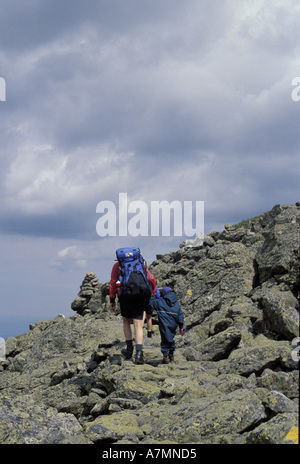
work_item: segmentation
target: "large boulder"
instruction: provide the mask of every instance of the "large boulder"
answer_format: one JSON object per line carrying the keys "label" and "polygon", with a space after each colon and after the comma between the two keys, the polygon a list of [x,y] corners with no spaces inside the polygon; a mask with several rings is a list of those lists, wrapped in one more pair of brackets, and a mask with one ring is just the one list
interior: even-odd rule
{"label": "large boulder", "polygon": [[274,277],[278,283],[284,282],[296,291],[300,289],[300,252],[299,245],[300,235],[299,231],[300,221],[300,214],[299,203],[294,206],[285,206],[281,207],[277,205],[273,208],[272,212],[277,214],[273,217],[271,221],[264,224],[264,241],[256,256],[258,266],[260,284]]}
{"label": "large boulder", "polygon": [[287,339],[291,340],[299,335],[299,303],[297,299],[286,284],[274,285],[274,282],[268,281],[253,293],[252,300],[259,302],[260,305],[263,311],[263,319],[265,327],[272,332],[277,334]]}
{"label": "large boulder", "polygon": [[54,408],[49,408],[43,405],[38,404],[31,399],[25,398],[16,398],[6,399],[0,397],[0,444],[88,444],[93,443],[85,435],[81,426],[73,414],[60,413]]}

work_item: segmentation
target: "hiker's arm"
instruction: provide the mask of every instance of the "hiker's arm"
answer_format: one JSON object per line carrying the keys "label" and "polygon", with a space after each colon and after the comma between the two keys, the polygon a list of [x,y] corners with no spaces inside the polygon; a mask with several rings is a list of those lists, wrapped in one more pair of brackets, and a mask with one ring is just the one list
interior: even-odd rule
{"label": "hiker's arm", "polygon": [[116,306],[115,302],[112,302],[111,300],[110,306],[112,311],[115,311],[116,307]]}
{"label": "hiker's arm", "polygon": [[119,279],[119,265],[117,261],[112,268],[111,277],[109,291],[111,310],[115,311],[115,300],[117,291],[116,284],[116,283]]}
{"label": "hiker's arm", "polygon": [[159,307],[159,306],[158,302],[159,300],[152,296],[150,299],[149,303],[151,306],[152,310],[156,310],[157,311]]}
{"label": "hiker's arm", "polygon": [[146,272],[148,280],[151,285],[152,289],[152,296],[155,293],[157,281],[156,277],[152,275],[150,271],[146,267]]}

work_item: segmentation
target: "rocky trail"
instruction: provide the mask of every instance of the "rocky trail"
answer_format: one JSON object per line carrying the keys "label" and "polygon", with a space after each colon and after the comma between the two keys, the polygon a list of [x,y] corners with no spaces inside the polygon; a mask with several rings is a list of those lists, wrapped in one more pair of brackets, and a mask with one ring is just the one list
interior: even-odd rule
{"label": "rocky trail", "polygon": [[0,360],[0,443],[88,444],[296,444],[298,439],[299,355],[299,309],[300,269],[299,264],[300,204],[277,206],[258,217],[233,226],[226,225],[223,232],[217,232],[182,243],[177,251],[156,257],[149,270],[157,277],[159,286],[173,286],[185,316],[184,336],[176,335],[175,361],[166,365],[161,364],[160,337],[155,313],[153,317],[153,337],[144,339],[145,365],[137,365],[131,360],[125,360],[121,353],[124,343],[121,316],[109,310],[108,283],[100,283],[96,275],[89,271],[84,278],[77,296],[71,304],[75,314],[67,319],[60,315],[50,321],[41,321],[32,325],[27,333],[6,340],[6,359]]}

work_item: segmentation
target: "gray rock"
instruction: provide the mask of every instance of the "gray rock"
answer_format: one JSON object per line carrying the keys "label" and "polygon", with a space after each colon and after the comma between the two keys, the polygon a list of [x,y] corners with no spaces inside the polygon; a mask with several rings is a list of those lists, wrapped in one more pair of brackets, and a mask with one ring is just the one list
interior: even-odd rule
{"label": "gray rock", "polygon": [[276,416],[266,423],[264,423],[248,434],[247,439],[247,444],[294,444],[298,443],[298,419],[297,414],[289,413],[284,414],[280,414]]}
{"label": "gray rock", "polygon": [[287,286],[288,285],[281,285],[268,284],[268,282],[260,286],[262,287],[253,294],[253,299],[259,302],[263,310],[263,320],[266,328],[290,340],[298,336],[299,332],[299,303]]}
{"label": "gray rock", "polygon": [[34,402],[29,398],[24,397],[23,399],[16,398],[12,400],[0,398],[0,435],[2,444],[87,444],[92,443],[84,434],[81,426],[75,418],[73,414],[59,413],[53,408],[48,408],[45,406]]}
{"label": "gray rock", "polygon": [[299,232],[300,218],[300,210],[298,205],[292,206],[274,207],[278,213],[274,217],[271,222],[267,222],[264,233],[265,239],[262,246],[255,257],[258,264],[260,284],[274,277],[278,283],[284,282],[294,288],[299,288],[300,278]]}

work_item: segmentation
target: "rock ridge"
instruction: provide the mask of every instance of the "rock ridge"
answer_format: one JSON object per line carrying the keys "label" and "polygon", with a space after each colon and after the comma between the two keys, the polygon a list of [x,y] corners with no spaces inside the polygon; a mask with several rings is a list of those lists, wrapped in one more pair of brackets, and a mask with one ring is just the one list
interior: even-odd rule
{"label": "rock ridge", "polygon": [[124,345],[121,315],[111,313],[109,306],[109,284],[100,282],[94,272],[86,273],[77,296],[71,304],[75,314],[67,318],[60,315],[50,321],[40,321],[30,326],[29,333],[6,339],[6,359],[0,362],[0,443],[137,444],[291,444],[297,443],[299,382],[299,311],[300,269],[299,264],[300,206],[299,202],[294,205],[275,205],[271,211],[236,225],[225,225],[223,232],[213,232],[182,243],[177,251],[158,256],[149,267],[158,280],[158,286],[174,286],[185,316],[185,331],[183,336],[176,336],[175,362],[165,365],[161,364],[160,340],[156,315],[153,315],[153,337],[144,341],[146,363],[141,366],[123,358],[120,353]]}

